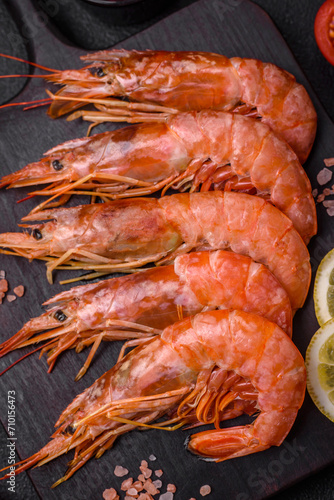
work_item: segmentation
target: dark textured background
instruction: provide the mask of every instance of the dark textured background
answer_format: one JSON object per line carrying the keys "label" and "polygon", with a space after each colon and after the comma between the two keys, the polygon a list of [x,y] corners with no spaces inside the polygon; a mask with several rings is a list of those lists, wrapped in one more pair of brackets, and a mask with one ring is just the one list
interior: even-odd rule
{"label": "dark textured background", "polygon": [[[149,21],[128,26],[111,26],[115,21],[113,11],[101,10],[94,10],[91,6],[80,0],[31,0],[32,11],[36,17],[36,33],[38,32],[38,23],[47,23],[50,30],[58,30],[75,45],[88,50],[108,47],[140,31],[153,22],[170,13],[192,3],[190,0],[182,0],[170,1],[160,14]],[[316,45],[313,34],[314,17],[323,0],[305,0],[297,2],[290,0],[255,0],[269,15],[280,31],[331,118],[334,120],[334,101],[333,96],[334,68],[323,58]],[[0,0],[0,51],[25,57],[33,55],[33,44],[30,44],[35,34],[27,31],[24,19],[19,19],[17,28],[5,8],[12,9],[10,0]],[[334,499],[334,472],[332,466],[273,498],[291,500],[325,500]],[[1,80],[0,99],[3,103],[18,93],[24,84],[24,80]],[[0,59],[0,73],[19,72],[21,67],[14,63],[8,64]],[[33,498],[33,492],[28,492],[29,485],[23,483],[21,491],[16,494],[18,498]],[[8,23],[12,23],[10,31],[13,36],[9,39],[2,34],[8,32]],[[229,0],[232,6],[234,0]],[[0,441],[3,446],[6,441]]]}

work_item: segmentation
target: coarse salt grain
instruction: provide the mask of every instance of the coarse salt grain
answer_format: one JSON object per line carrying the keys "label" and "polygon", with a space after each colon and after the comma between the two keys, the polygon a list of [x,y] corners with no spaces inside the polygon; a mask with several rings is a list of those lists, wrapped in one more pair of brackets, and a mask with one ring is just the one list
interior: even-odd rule
{"label": "coarse salt grain", "polygon": [[138,498],[138,500],[153,500],[153,498],[150,494],[146,493],[141,493]]}
{"label": "coarse salt grain", "polygon": [[122,477],[128,474],[129,471],[125,468],[119,465],[117,465],[114,470],[114,475],[118,477]]}
{"label": "coarse salt grain", "polygon": [[159,470],[155,470],[154,472],[157,477],[161,477],[163,474],[163,472],[160,468]]}
{"label": "coarse salt grain", "polygon": [[142,482],[143,484],[145,482],[145,478],[143,474],[139,474],[141,475],[138,475],[138,480]]}
{"label": "coarse salt grain", "polygon": [[146,467],[140,466],[140,469],[142,473],[143,474],[145,479],[146,479],[150,478],[152,474],[152,470]]}
{"label": "coarse salt grain", "polygon": [[24,294],[24,292],[25,290],[23,285],[18,285],[20,286],[15,287],[13,291],[14,291],[14,292],[18,297],[22,297]]}
{"label": "coarse salt grain", "polygon": [[146,460],[142,460],[141,463],[141,467],[146,467],[147,469],[148,465],[148,462]]}
{"label": "coarse salt grain", "polygon": [[159,496],[159,500],[173,500],[174,495],[173,494],[172,492],[167,492]]}
{"label": "coarse salt grain", "polygon": [[324,162],[327,168],[328,167],[334,166],[334,158],[326,158],[328,159],[324,159]]}
{"label": "coarse salt grain", "polygon": [[334,207],[329,207],[331,208],[327,208],[327,214],[330,216],[334,216]]}
{"label": "coarse salt grain", "polygon": [[318,194],[318,189],[313,189],[312,194],[313,197],[315,198]]}
{"label": "coarse salt grain", "polygon": [[126,495],[124,498],[124,500],[134,500],[134,498],[135,497],[131,496]]}
{"label": "coarse salt grain", "polygon": [[127,491],[133,484],[133,478],[131,477],[129,478],[128,478],[122,482],[121,486],[121,490],[123,491]]}
{"label": "coarse salt grain", "polygon": [[12,302],[16,300],[16,296],[14,295],[7,295],[7,298],[8,302]]}
{"label": "coarse salt grain", "polygon": [[154,484],[156,488],[161,488],[162,486],[162,481],[160,479],[156,479],[158,480],[153,481],[153,485]]}
{"label": "coarse salt grain", "polygon": [[5,270],[0,270],[0,280],[5,278],[6,274]]}
{"label": "coarse salt grain", "polygon": [[5,279],[1,279],[0,282],[0,292],[7,292],[8,290],[8,281]]}
{"label": "coarse salt grain", "polygon": [[323,168],[322,171],[321,169],[317,175],[317,180],[320,185],[323,185],[330,181],[332,177],[332,172],[327,168]]}
{"label": "coarse salt grain", "polygon": [[334,205],[334,200],[325,200],[324,202],[323,200],[323,205],[328,208],[331,207],[333,207]]}
{"label": "coarse salt grain", "polygon": [[325,196],[324,194],[320,194],[317,198],[317,202],[320,203],[324,201],[325,197]]}
{"label": "coarse salt grain", "polygon": [[130,488],[126,491],[127,495],[131,496],[133,497],[138,495],[138,492],[136,488],[132,487]]}
{"label": "coarse salt grain", "polygon": [[175,493],[176,491],[176,486],[173,484],[168,484],[167,487],[167,491],[170,492]]}
{"label": "coarse salt grain", "polygon": [[156,460],[156,456],[152,454],[149,456],[149,460],[151,461],[155,461]]}
{"label": "coarse salt grain", "polygon": [[156,494],[160,493],[160,492],[149,478],[143,485],[143,487],[148,493],[152,495],[156,495]]}
{"label": "coarse salt grain", "polygon": [[103,495],[103,499],[106,500],[119,500],[119,495],[118,497],[116,490],[113,488],[108,489],[104,490]]}
{"label": "coarse salt grain", "polygon": [[201,496],[206,496],[211,493],[211,487],[208,485],[204,485],[200,488],[200,492]]}
{"label": "coarse salt grain", "polygon": [[136,481],[131,485],[135,488],[137,488],[135,489],[139,492],[143,490],[143,483],[140,481]]}
{"label": "coarse salt grain", "polygon": [[0,292],[0,305],[2,303],[2,299],[5,297],[5,293],[4,292]]}

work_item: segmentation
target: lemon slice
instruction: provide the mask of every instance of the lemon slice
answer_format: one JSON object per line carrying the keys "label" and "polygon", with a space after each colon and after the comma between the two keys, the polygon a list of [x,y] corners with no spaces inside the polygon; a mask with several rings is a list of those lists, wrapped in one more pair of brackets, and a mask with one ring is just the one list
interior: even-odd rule
{"label": "lemon slice", "polygon": [[314,289],[314,299],[316,316],[320,325],[324,324],[329,320],[334,317],[334,248],[324,257],[319,266],[316,275]]}
{"label": "lemon slice", "polygon": [[334,319],[331,319],[318,330],[314,335],[307,349],[305,362],[307,371],[307,385],[308,391],[313,401],[322,413],[334,422]]}

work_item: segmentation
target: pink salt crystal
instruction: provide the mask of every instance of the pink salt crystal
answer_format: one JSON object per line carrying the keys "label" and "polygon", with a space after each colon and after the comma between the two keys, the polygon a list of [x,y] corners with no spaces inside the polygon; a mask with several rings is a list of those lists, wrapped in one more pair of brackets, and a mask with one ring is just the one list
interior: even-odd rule
{"label": "pink salt crystal", "polygon": [[329,207],[331,208],[327,208],[327,214],[330,216],[334,216],[334,207]]}
{"label": "pink salt crystal", "polygon": [[188,499],[191,500],[196,500],[196,499],[192,497],[193,498]]}
{"label": "pink salt crystal", "polygon": [[332,193],[331,189],[327,188],[326,187],[323,191],[323,193],[325,196],[329,196],[331,193],[332,195]]}
{"label": "pink salt crystal", "polygon": [[[134,500],[135,497],[126,495],[124,498],[124,500]],[[138,497],[138,495],[135,496]]]}
{"label": "pink salt crystal", "polygon": [[141,481],[137,481],[133,483],[132,486],[139,492],[143,490],[143,483]]}
{"label": "pink salt crystal", "polygon": [[159,500],[173,500],[174,495],[173,494],[172,492],[167,492],[159,496]]}
{"label": "pink salt crystal", "polygon": [[150,479],[146,481],[145,482],[143,486],[146,491],[150,494],[153,495],[155,495],[160,492],[159,491],[155,486],[151,480]]}
{"label": "pink salt crystal", "polygon": [[106,500],[119,500],[119,495],[118,497],[116,490],[113,488],[108,489],[104,490],[103,495],[103,499]]}
{"label": "pink salt crystal", "polygon": [[176,491],[176,486],[173,484],[168,484],[167,487],[167,491],[170,492],[175,493]]}
{"label": "pink salt crystal", "polygon": [[161,477],[163,475],[163,471],[160,469],[158,470],[156,470],[154,471],[156,476],[159,477]]}
{"label": "pink salt crystal", "polygon": [[140,493],[139,498],[138,496],[138,500],[153,500],[153,498],[150,494],[146,493]]}
{"label": "pink salt crystal", "polygon": [[318,194],[318,189],[313,189],[312,194],[313,197],[315,198]]}
{"label": "pink salt crystal", "polygon": [[152,470],[148,468],[142,467],[141,465],[140,470],[141,470],[143,474],[145,479],[148,479],[152,474]]}
{"label": "pink salt crystal", "polygon": [[143,484],[145,482],[145,478],[143,474],[139,474],[141,475],[138,475],[138,480],[142,482]]}
{"label": "pink salt crystal", "polygon": [[334,158],[326,158],[328,159],[324,159],[324,162],[327,168],[328,167],[334,166]]}
{"label": "pink salt crystal", "polygon": [[162,486],[162,481],[160,479],[156,479],[158,480],[153,481],[153,485],[154,484],[156,488],[161,488]]}
{"label": "pink salt crystal", "polygon": [[324,207],[328,208],[333,207],[334,207],[334,200],[325,200],[323,203]]}
{"label": "pink salt crystal", "polygon": [[6,279],[1,279],[0,282],[0,292],[7,292],[8,290],[8,283]]}
{"label": "pink salt crystal", "polygon": [[320,185],[323,185],[330,181],[332,177],[332,172],[327,168],[322,168],[324,169],[320,170],[317,176],[317,180]]}
{"label": "pink salt crystal", "polygon": [[16,296],[14,295],[7,295],[7,298],[8,302],[11,302],[16,300]]}
{"label": "pink salt crystal", "polygon": [[211,493],[211,487],[208,485],[204,485],[200,488],[200,492],[201,496],[206,496]]}
{"label": "pink salt crystal", "polygon": [[149,457],[150,462],[151,461],[155,461],[156,460],[156,456],[153,454],[152,453]]}
{"label": "pink salt crystal", "polygon": [[0,292],[0,305],[2,303],[2,299],[5,297],[5,293],[4,292]]}
{"label": "pink salt crystal", "polygon": [[25,290],[23,285],[18,285],[20,286],[15,287],[13,291],[14,291],[14,292],[18,297],[22,297],[24,294],[24,292]]}
{"label": "pink salt crystal", "polygon": [[122,477],[128,474],[129,471],[125,468],[121,466],[117,465],[114,470],[114,475],[118,477]]}
{"label": "pink salt crystal", "polygon": [[133,497],[138,495],[138,492],[136,488],[132,487],[130,488],[126,491],[127,495],[131,496]]}
{"label": "pink salt crystal", "polygon": [[148,462],[146,460],[142,460],[141,463],[141,467],[143,467],[147,468],[148,466]]}
{"label": "pink salt crystal", "polygon": [[7,273],[3,270],[0,270],[0,280],[5,278],[6,274]]}
{"label": "pink salt crystal", "polygon": [[123,491],[127,491],[133,484],[133,478],[131,477],[127,479],[122,482],[121,486],[121,490]]}
{"label": "pink salt crystal", "polygon": [[324,194],[320,194],[317,198],[317,202],[320,203],[324,201],[325,197],[325,196]]}

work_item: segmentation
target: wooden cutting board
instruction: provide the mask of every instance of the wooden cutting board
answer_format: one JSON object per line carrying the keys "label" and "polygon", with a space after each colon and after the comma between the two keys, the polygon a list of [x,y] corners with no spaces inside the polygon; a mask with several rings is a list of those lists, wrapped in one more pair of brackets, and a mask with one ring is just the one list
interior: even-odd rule
{"label": "wooden cutting board", "polygon": [[[200,499],[199,488],[204,484],[211,485],[212,493],[208,498],[215,500],[235,500],[262,499],[286,487],[334,461],[334,427],[315,407],[308,395],[290,434],[282,446],[254,455],[218,464],[200,460],[185,450],[184,441],[190,432],[177,430],[173,433],[153,431],[131,433],[119,439],[114,448],[97,461],[92,460],[68,481],[54,490],[49,487],[66,471],[66,464],[73,456],[63,456],[47,465],[16,477],[17,498],[28,500],[38,498],[45,500],[62,499],[66,500],[101,499],[103,490],[113,486],[119,490],[121,480],[114,477],[113,470],[116,464],[126,466],[134,478],[138,475],[140,462],[153,454],[158,458],[151,465],[153,469],[163,469],[164,492],[168,483],[177,484],[175,500]],[[284,41],[267,15],[258,7],[247,0],[202,0],[178,12],[119,45],[127,49],[195,50],[218,52],[228,56],[252,57],[275,63],[294,74],[299,82],[303,83],[311,95],[319,116],[319,126],[315,146],[305,167],[313,186],[316,187],[316,175],[323,166],[323,159],[332,155],[334,127],[313,92]],[[64,353],[50,376],[46,372],[46,361],[33,354],[0,378],[2,437],[1,467],[7,465],[7,391],[16,391],[16,449],[21,460],[34,453],[47,442],[57,419],[62,410],[81,392],[116,361],[120,343],[102,345],[88,373],[80,382],[75,383],[74,378],[87,356],[87,351],[78,355],[72,352]],[[81,122],[67,122],[63,118],[56,121],[49,120],[42,108],[23,113],[21,109],[9,108],[0,112],[1,174],[6,174],[40,158],[47,149],[68,139],[85,136],[87,125]],[[27,262],[22,259],[0,255],[0,269],[6,269],[11,289],[20,283],[26,286],[25,296],[11,303],[5,301],[0,307],[1,339],[14,335],[29,318],[40,314],[42,301],[64,289],[59,284],[47,285],[44,266],[41,262]],[[41,25],[31,38],[34,60],[40,64],[59,69],[80,67],[79,55],[84,52],[68,44],[51,28]],[[15,231],[20,220],[35,204],[34,200],[16,204],[29,190],[0,191],[0,232]],[[334,244],[333,224],[323,207],[318,206],[319,232],[310,245],[313,276],[321,259]],[[311,291],[304,307],[294,319],[294,340],[304,356],[310,338],[317,328]],[[28,83],[16,100],[23,101],[44,97],[44,82],[34,79]],[[28,14],[29,2],[14,1],[18,17],[28,25],[33,21]],[[0,360],[1,371],[26,351],[14,353]],[[0,498],[10,498],[6,482],[0,483]],[[56,280],[68,278],[70,273],[62,272],[55,276]]]}

